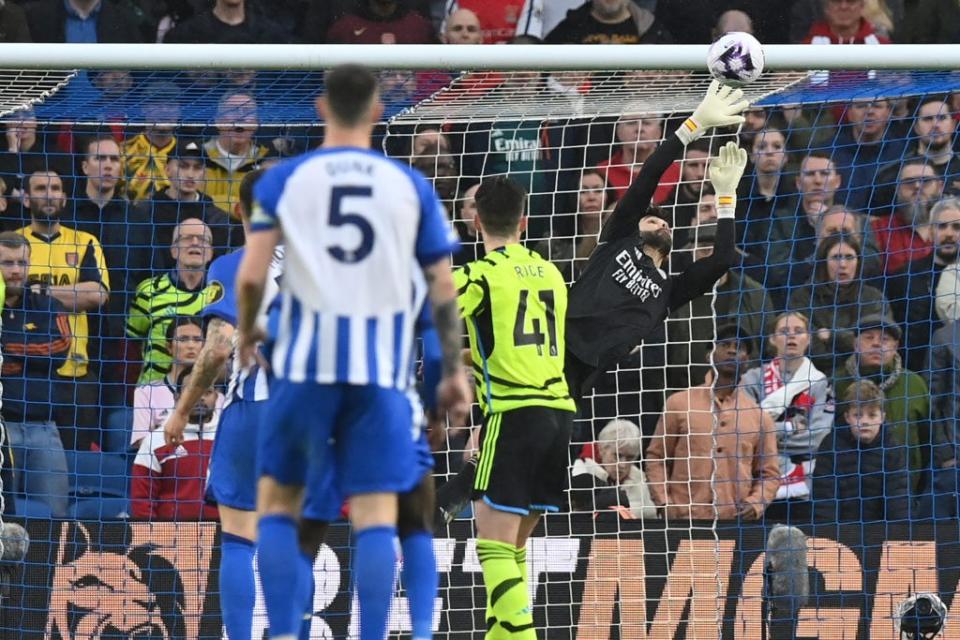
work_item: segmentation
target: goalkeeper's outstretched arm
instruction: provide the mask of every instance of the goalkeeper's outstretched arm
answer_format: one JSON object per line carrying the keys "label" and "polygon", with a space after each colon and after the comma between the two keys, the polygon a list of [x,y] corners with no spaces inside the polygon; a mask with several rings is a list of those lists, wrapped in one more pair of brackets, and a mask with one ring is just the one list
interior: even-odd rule
{"label": "goalkeeper's outstretched arm", "polygon": [[720,150],[719,157],[711,160],[709,173],[716,195],[718,216],[717,229],[713,253],[709,256],[696,261],[680,274],[671,288],[670,309],[674,310],[710,290],[726,271],[736,265],[737,257],[735,231],[736,188],[743,174],[747,160],[747,153],[733,142],[729,142]]}
{"label": "goalkeeper's outstretched arm", "polygon": [[686,145],[702,136],[706,131],[715,127],[741,124],[745,120],[740,114],[749,104],[742,99],[743,91],[730,89],[713,80],[706,95],[692,115],[677,130],[674,135],[667,138],[643,165],[640,173],[630,186],[627,192],[618,203],[611,217],[601,231],[600,242],[605,242],[626,236],[636,231],[640,219],[647,214],[653,195],[664,172],[673,162],[680,158]]}

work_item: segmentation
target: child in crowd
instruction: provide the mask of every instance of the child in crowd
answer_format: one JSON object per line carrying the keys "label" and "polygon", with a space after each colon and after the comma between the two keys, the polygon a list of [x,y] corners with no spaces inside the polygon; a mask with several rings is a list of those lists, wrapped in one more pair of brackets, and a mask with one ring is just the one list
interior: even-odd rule
{"label": "child in crowd", "polygon": [[842,417],[831,434],[823,440],[815,465],[813,492],[816,519],[821,522],[860,522],[883,521],[892,523],[909,517],[908,466],[905,447],[886,431],[883,391],[873,382],[859,379],[847,389],[842,398]]}

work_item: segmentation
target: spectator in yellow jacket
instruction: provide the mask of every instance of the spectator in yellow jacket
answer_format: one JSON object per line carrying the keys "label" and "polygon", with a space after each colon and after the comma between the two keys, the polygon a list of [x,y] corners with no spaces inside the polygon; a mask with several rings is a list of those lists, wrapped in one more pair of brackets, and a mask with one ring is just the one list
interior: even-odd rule
{"label": "spectator in yellow jacket", "polygon": [[218,107],[216,122],[218,134],[204,145],[207,159],[206,184],[205,192],[212,198],[217,207],[232,214],[238,201],[240,182],[245,175],[256,168],[258,164],[268,153],[267,147],[257,144],[255,138],[259,125],[256,100],[252,95],[241,93],[230,93],[223,97]]}

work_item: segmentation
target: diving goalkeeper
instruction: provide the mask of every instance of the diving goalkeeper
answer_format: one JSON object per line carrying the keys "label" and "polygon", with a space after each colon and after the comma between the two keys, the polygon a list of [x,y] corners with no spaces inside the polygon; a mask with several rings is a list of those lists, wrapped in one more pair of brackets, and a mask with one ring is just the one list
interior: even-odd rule
{"label": "diving goalkeeper", "polygon": [[[674,134],[666,139],[648,159],[602,229],[597,247],[592,253],[582,274],[569,293],[565,358],[565,375],[571,396],[578,401],[591,390],[598,376],[615,365],[665,321],[669,313],[708,291],[736,261],[734,218],[737,186],[745,169],[747,153],[731,141],[710,161],[709,176],[716,193],[718,217],[714,254],[692,263],[681,275],[669,276],[663,268],[672,248],[672,232],[668,223],[651,208],[651,199],[664,171],[682,156],[685,146],[713,128],[740,124],[745,119],[740,114],[748,105],[741,91],[722,86],[713,81],[699,106]],[[470,496],[476,461],[470,460],[461,472],[438,490],[437,501],[442,518],[449,521],[464,507]]]}
{"label": "diving goalkeeper", "polygon": [[650,156],[602,229],[598,243],[580,277],[570,290],[567,315],[566,376],[570,393],[578,400],[592,388],[598,375],[611,368],[664,322],[669,313],[710,290],[736,260],[734,220],[736,189],[744,171],[748,154],[729,141],[709,163],[709,176],[716,193],[718,220],[713,254],[695,262],[679,275],[669,276],[663,268],[672,248],[672,232],[668,223],[651,208],[651,199],[664,171],[683,155],[684,147],[713,127],[741,124],[745,118],[739,114],[748,106],[741,91],[721,86],[715,80],[692,116]]}

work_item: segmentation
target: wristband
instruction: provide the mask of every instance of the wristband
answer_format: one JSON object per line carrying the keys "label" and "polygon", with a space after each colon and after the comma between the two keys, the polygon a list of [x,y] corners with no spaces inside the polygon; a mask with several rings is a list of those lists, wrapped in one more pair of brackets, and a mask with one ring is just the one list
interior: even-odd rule
{"label": "wristband", "polygon": [[687,145],[693,141],[700,138],[705,130],[691,117],[686,119],[676,131],[677,137],[682,141],[684,145]]}
{"label": "wristband", "polygon": [[736,197],[733,195],[718,195],[716,197],[716,207],[718,220],[725,219],[735,219],[736,201]]}

